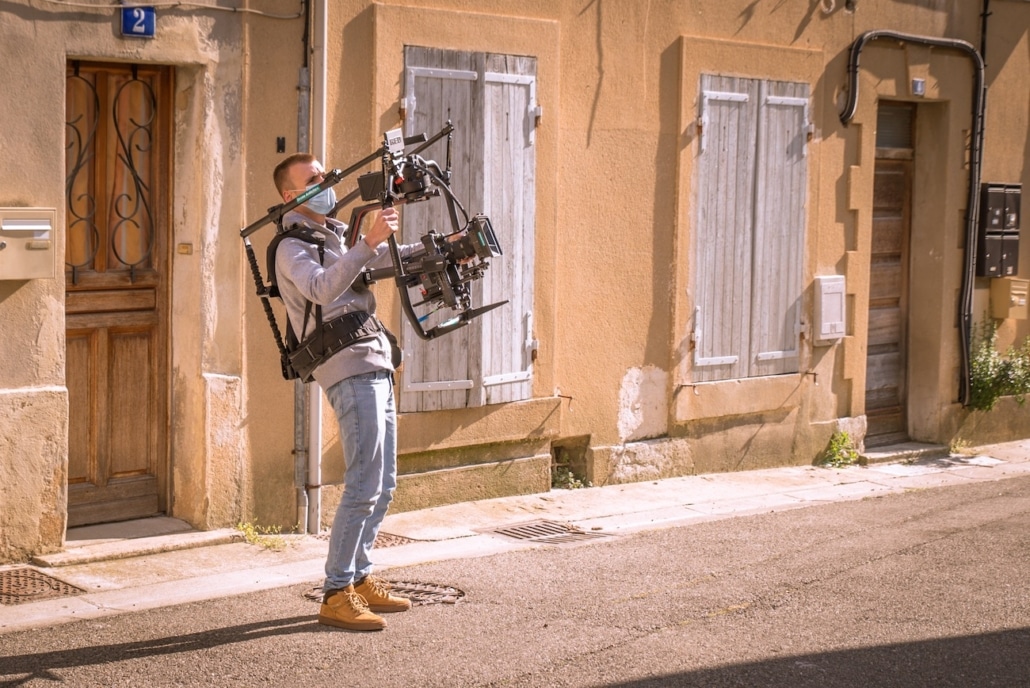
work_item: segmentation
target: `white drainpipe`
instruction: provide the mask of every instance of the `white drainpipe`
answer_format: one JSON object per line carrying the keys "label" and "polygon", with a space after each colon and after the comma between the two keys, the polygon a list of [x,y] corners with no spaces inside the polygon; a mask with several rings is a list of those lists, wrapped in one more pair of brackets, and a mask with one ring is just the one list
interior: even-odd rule
{"label": "white drainpipe", "polygon": [[[326,99],[327,71],[326,48],[328,36],[328,0],[315,0],[314,5],[311,51],[311,109],[312,129],[311,151],[325,166],[326,162]],[[308,498],[307,533],[319,534],[321,522],[321,488],[322,426],[322,391],[316,382],[308,383],[308,486]]]}

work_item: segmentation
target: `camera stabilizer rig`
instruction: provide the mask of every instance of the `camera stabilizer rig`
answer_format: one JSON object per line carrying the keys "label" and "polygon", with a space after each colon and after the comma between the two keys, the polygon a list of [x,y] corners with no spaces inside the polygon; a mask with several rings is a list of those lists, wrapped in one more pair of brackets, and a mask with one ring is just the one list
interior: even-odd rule
{"label": "camera stabilizer rig", "polygon": [[[443,194],[447,207],[453,232],[443,235],[433,229],[421,237],[422,248],[402,259],[395,237],[388,239],[394,267],[364,272],[363,278],[366,284],[392,277],[396,282],[405,314],[419,338],[427,340],[462,327],[476,317],[505,304],[507,300],[477,308],[472,307],[471,283],[483,277],[490,258],[503,255],[488,216],[478,214],[470,218],[450,187],[450,150],[453,125],[449,123],[430,140],[423,136],[403,140],[399,128],[385,133],[382,154],[382,173],[369,173],[358,178],[359,192],[363,201],[375,201],[355,208],[352,212],[346,242],[351,247],[358,239],[358,229],[367,214],[381,207],[419,202]],[[442,170],[436,162],[423,160],[417,153],[447,135],[447,168]],[[456,316],[427,330],[422,326],[430,313],[446,306],[457,312]],[[412,143],[424,143],[412,153],[405,154],[404,145]],[[422,300],[412,303],[409,289],[419,289]],[[421,306],[431,306],[429,313],[418,316],[414,309]],[[347,203],[346,197],[334,210]],[[459,211],[464,222],[461,226],[458,216]]]}
{"label": "camera stabilizer rig", "polygon": [[[273,273],[271,284],[265,284],[249,237],[266,224],[275,223],[278,236],[292,229],[283,227],[283,218],[286,213],[380,158],[383,170],[360,175],[357,189],[343,197],[330,212],[330,217],[359,196],[366,203],[353,209],[345,243],[350,248],[357,242],[362,219],[374,210],[391,206],[419,202],[444,195],[453,232],[443,235],[433,229],[421,237],[422,247],[403,257],[395,237],[388,238],[393,267],[365,271],[361,278],[367,285],[390,277],[395,281],[403,311],[417,336],[429,340],[467,325],[471,320],[505,304],[507,300],[476,308],[472,307],[471,283],[483,277],[490,258],[503,255],[488,216],[478,214],[470,218],[450,188],[452,123],[428,140],[425,134],[404,138],[399,128],[386,132],[381,148],[344,170],[334,169],[325,173],[324,180],[290,201],[271,207],[266,215],[240,231],[257,290],[283,360],[284,377],[291,378],[288,372],[290,347],[297,344],[289,328],[285,342],[269,300],[280,296],[274,277],[274,242],[268,257],[269,271]],[[436,162],[425,160],[418,154],[445,136],[447,140],[447,168],[442,170]],[[423,324],[432,312],[444,307],[457,311],[455,316],[427,330]],[[422,298],[413,304],[410,289],[418,289]],[[421,144],[409,153],[405,153],[405,146]],[[426,306],[428,312],[420,316],[415,309]],[[459,211],[465,223],[460,224]]]}

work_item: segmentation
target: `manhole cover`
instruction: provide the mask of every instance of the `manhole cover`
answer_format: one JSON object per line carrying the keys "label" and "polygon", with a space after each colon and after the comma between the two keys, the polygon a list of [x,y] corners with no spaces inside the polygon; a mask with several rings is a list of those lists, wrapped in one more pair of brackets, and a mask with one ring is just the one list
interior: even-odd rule
{"label": "manhole cover", "polygon": [[[454,604],[466,596],[462,590],[450,586],[433,583],[388,580],[386,581],[391,587],[391,593],[411,600],[413,606],[432,604]],[[305,598],[318,602],[322,601],[323,592],[320,585],[304,593]]]}
{"label": "manhole cover", "polygon": [[608,537],[608,534],[584,531],[571,524],[542,520],[491,529],[485,532],[497,534],[515,539],[547,544],[560,544]]}
{"label": "manhole cover", "polygon": [[[417,541],[413,539],[387,533],[381,532],[377,535],[373,548],[384,548],[412,543]],[[331,531],[326,530],[314,536],[316,539],[328,541],[330,539]]]}
{"label": "manhole cover", "polygon": [[375,548],[382,548],[396,546],[416,542],[415,540],[401,536],[387,533],[380,532],[377,535],[374,545]]}
{"label": "manhole cover", "polygon": [[0,604],[7,605],[15,605],[50,598],[83,594],[84,590],[58,580],[29,567],[21,567],[0,571]]}

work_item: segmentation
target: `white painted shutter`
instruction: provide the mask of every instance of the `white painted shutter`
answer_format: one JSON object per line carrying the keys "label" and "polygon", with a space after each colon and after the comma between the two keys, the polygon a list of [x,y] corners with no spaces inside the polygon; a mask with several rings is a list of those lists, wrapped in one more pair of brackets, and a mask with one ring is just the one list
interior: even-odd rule
{"label": "white painted shutter", "polygon": [[[433,135],[450,120],[455,126],[452,144],[452,159],[455,171],[450,185],[462,203],[468,203],[472,191],[470,170],[477,166],[481,147],[476,141],[473,95],[477,74],[470,55],[434,49],[405,47],[405,103],[407,107],[405,136],[423,133]],[[466,327],[428,341],[420,339],[406,319],[402,317],[401,342],[405,355],[401,381],[400,410],[404,413],[466,407],[469,390],[475,386],[469,370],[470,346],[470,329]],[[445,233],[452,231],[446,205],[442,197],[402,207],[402,243],[416,243],[430,228]],[[446,138],[420,154],[427,160],[435,160],[444,168],[446,164]],[[455,315],[451,309],[444,308],[428,317],[422,327],[428,329]],[[416,289],[409,294],[414,304],[422,298]]]}
{"label": "white painted shutter", "polygon": [[807,137],[809,129],[809,88],[807,84],[703,75],[701,81],[700,144],[696,178],[695,297],[693,381],[701,382],[797,372],[803,278],[807,179]]}
{"label": "white painted shutter", "polygon": [[[532,323],[535,228],[535,59],[414,47],[405,47],[405,101],[408,111],[404,134],[435,133],[450,119],[456,127],[452,145],[453,177],[450,185],[470,215],[483,212],[489,216],[505,255],[492,259],[485,277],[473,284],[473,303],[476,307],[508,299],[509,303],[476,319],[464,328],[427,342],[418,338],[406,321],[402,329],[402,343],[406,351],[400,408],[404,412],[459,408],[531,398],[533,334]],[[444,201],[437,199],[404,208],[402,235],[404,242],[414,242],[430,228],[451,231]],[[446,140],[442,140],[422,154],[445,166]],[[454,315],[446,307],[424,322],[426,329]]]}
{"label": "white painted shutter", "polygon": [[487,57],[483,84],[485,161],[483,168],[483,210],[490,217],[505,255],[493,260],[477,292],[477,305],[509,300],[507,304],[474,322],[474,335],[480,336],[482,357],[472,364],[481,363],[482,386],[470,401],[470,405],[488,404],[529,399],[532,392],[532,355],[535,348],[533,329],[535,221],[535,63],[532,58],[491,55]]}
{"label": "white painted shutter", "polygon": [[750,377],[797,372],[800,325],[807,187],[808,85],[783,82],[761,82],[759,95],[758,142],[754,236],[751,357]]}
{"label": "white painted shutter", "polygon": [[703,75],[701,82],[701,138],[696,176],[694,251],[694,290],[695,298],[693,380],[699,382],[742,378],[748,375],[751,310],[752,225],[754,197],[757,83],[753,80]]}

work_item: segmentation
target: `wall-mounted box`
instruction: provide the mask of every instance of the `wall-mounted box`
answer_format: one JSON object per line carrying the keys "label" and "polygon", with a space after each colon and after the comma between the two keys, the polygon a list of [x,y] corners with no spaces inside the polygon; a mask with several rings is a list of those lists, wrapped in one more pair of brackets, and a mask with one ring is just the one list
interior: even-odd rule
{"label": "wall-mounted box", "polygon": [[999,235],[987,235],[979,237],[976,258],[976,276],[995,278],[1002,276],[1002,270],[1003,236]]}
{"label": "wall-mounted box", "polygon": [[1001,240],[1001,258],[999,275],[1003,277],[1010,277],[1018,274],[1019,258],[1019,244],[1020,238],[1018,233],[1014,234],[1007,233],[1002,235]]}
{"label": "wall-mounted box", "polygon": [[0,280],[54,279],[55,275],[55,245],[54,228],[56,221],[56,210],[51,208],[0,208]]}
{"label": "wall-mounted box", "polygon": [[835,275],[815,276],[815,300],[814,337],[815,343],[829,344],[843,338],[846,334],[845,305],[846,301],[844,276]]}
{"label": "wall-mounted box", "polygon": [[975,275],[982,277],[996,277],[1011,276],[1018,273],[1018,255],[1019,257],[1021,188],[1021,184],[1006,184],[986,183],[981,186],[979,223],[977,234]]}
{"label": "wall-mounted box", "polygon": [[1019,231],[1020,227],[1021,185],[1008,185],[1006,188],[1003,228],[1005,232],[1014,231]]}
{"label": "wall-mounted box", "polygon": [[1027,299],[1030,288],[1030,280],[1007,278],[991,280],[991,291],[990,300],[992,317],[1000,319],[1027,319],[1028,315]]}

